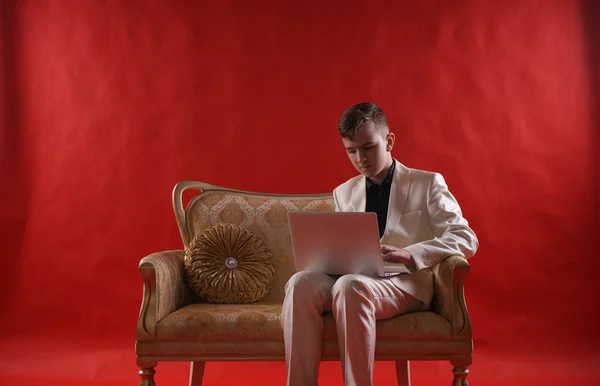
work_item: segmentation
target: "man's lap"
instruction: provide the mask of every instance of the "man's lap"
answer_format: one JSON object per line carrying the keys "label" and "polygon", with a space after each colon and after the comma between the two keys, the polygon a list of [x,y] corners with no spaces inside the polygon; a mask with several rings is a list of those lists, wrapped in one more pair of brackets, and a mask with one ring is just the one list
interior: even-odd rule
{"label": "man's lap", "polygon": [[313,271],[299,271],[290,281],[308,281],[319,292],[321,299],[325,300],[324,309],[325,312],[332,310],[333,298],[335,296],[342,297],[341,301],[348,302],[360,302],[362,299],[352,296],[354,292],[353,287],[364,287],[367,291],[367,297],[374,306],[376,319],[384,319],[405,313],[419,310],[424,303],[398,288],[392,281],[391,277],[375,277],[359,274],[355,274],[340,276],[335,276]]}

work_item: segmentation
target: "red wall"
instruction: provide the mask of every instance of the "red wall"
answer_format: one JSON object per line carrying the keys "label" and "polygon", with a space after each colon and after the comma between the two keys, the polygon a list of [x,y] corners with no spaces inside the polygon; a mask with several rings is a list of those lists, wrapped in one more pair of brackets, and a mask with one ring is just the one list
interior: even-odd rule
{"label": "red wall", "polygon": [[32,333],[52,339],[90,337],[132,341],[143,287],[136,269],[139,259],[150,252],[182,247],[170,205],[171,188],[178,180],[193,179],[245,190],[285,193],[327,192],[354,174],[335,130],[339,114],[351,104],[369,99],[383,106],[398,140],[393,155],[406,165],[443,173],[482,243],[467,283],[467,297],[478,347],[582,347],[598,342],[596,309],[599,305],[597,284],[598,228],[598,99],[597,36],[588,11],[599,7],[571,1],[501,1],[337,2],[263,2],[207,1],[203,2],[115,1],[40,1],[4,1],[2,7],[2,60],[0,64],[0,161],[0,218],[2,266],[0,333],[14,337]]}

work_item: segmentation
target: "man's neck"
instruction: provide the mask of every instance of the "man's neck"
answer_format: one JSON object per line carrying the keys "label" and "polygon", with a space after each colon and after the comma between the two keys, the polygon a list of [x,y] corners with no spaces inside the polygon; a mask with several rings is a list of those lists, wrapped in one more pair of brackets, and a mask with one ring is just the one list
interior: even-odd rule
{"label": "man's neck", "polygon": [[369,179],[374,183],[378,185],[382,185],[381,184],[387,175],[394,162],[393,158],[390,156],[386,163],[386,165],[382,171],[382,172],[376,176]]}

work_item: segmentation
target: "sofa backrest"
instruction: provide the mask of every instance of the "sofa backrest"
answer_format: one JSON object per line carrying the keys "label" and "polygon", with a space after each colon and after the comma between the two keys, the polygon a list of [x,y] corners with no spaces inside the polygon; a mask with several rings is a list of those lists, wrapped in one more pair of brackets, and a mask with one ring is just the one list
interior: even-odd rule
{"label": "sofa backrest", "polygon": [[[285,283],[295,272],[291,242],[288,225],[287,212],[291,210],[312,211],[334,211],[334,206],[332,194],[299,195],[280,195],[249,192],[234,190],[193,181],[182,181],[175,188],[173,192],[173,205],[181,236],[185,246],[199,233],[211,226],[222,223],[232,223],[245,227],[263,240],[272,253],[275,260],[276,271],[273,283],[263,301],[283,301]],[[194,197],[183,211],[181,198],[184,189],[200,189],[201,193]]]}

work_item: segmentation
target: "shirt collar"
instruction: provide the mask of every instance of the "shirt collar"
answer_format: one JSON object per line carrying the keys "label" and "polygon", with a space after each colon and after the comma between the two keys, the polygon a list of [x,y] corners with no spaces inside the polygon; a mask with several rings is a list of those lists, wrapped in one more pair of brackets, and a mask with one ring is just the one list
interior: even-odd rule
{"label": "shirt collar", "polygon": [[[392,181],[394,172],[395,170],[395,160],[393,160],[392,164],[381,184],[382,185],[392,186],[391,185]],[[367,189],[371,188],[373,185],[377,185],[377,184],[367,177],[366,180],[366,185]]]}

